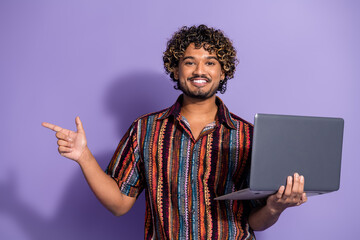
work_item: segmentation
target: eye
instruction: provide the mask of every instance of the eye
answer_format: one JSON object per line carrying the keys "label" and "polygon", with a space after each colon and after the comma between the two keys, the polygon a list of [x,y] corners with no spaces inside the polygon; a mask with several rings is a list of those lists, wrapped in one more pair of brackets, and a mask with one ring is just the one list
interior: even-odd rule
{"label": "eye", "polygon": [[184,65],[193,65],[194,63],[190,61],[186,61],[185,63],[184,61]]}
{"label": "eye", "polygon": [[209,62],[207,62],[206,65],[212,66],[216,64],[215,62],[211,61]]}

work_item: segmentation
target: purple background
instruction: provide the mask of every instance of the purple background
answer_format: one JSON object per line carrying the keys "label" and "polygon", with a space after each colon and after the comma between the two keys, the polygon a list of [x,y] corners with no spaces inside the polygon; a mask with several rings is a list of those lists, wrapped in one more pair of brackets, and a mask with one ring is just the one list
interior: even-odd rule
{"label": "purple background", "polygon": [[102,167],[106,167],[118,142],[130,124],[137,116],[169,106],[174,102],[179,92],[174,90],[172,83],[163,71],[162,56],[166,42],[180,26],[204,23],[222,29],[234,42],[240,61],[235,78],[229,82],[227,92],[220,96],[233,112],[252,122],[256,112],[341,117],[345,119],[345,128],[340,191],[311,198],[305,205],[287,210],[274,227],[257,234],[258,239],[355,239],[360,233],[358,218],[360,211],[357,201],[360,197],[358,176],[359,170],[359,143],[360,91],[360,44],[360,4],[358,0],[230,1],[142,1],[95,1],[82,0],[42,1],[0,0],[0,105],[1,109],[0,194],[0,239],[143,239],[144,195],[140,197],[133,209],[125,216],[117,218],[105,210],[89,190],[77,164],[58,155],[54,133],[41,127],[41,121],[48,121],[70,129],[75,129],[74,118],[79,114],[84,124],[90,148]]}

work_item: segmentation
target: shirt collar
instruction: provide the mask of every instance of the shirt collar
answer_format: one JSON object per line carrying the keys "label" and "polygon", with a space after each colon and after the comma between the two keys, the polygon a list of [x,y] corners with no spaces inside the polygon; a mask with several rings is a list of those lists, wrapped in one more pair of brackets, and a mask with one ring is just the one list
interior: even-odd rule
{"label": "shirt collar", "polygon": [[[226,125],[230,128],[236,129],[235,124],[234,126],[234,121],[228,109],[219,97],[216,96],[216,103],[218,107],[217,117],[217,121],[221,124],[225,124]],[[169,108],[165,112],[158,120],[162,120],[171,116],[174,116],[175,119],[180,119],[180,115],[181,107],[183,99],[183,95],[181,94],[173,105]]]}

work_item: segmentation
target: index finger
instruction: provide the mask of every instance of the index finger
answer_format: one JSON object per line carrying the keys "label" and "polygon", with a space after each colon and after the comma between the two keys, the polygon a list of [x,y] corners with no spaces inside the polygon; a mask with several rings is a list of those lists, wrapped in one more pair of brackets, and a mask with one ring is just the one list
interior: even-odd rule
{"label": "index finger", "polygon": [[56,132],[58,132],[62,130],[62,128],[56,125],[50,123],[44,122],[43,121],[42,126],[43,126]]}

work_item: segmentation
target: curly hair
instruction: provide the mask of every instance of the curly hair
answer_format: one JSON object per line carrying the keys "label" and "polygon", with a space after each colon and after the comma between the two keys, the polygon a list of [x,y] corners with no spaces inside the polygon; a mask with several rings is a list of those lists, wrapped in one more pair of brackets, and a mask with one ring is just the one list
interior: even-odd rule
{"label": "curly hair", "polygon": [[174,78],[174,71],[179,66],[179,62],[185,51],[190,44],[193,43],[196,49],[203,48],[210,53],[215,53],[225,75],[225,79],[221,81],[218,90],[222,93],[226,92],[227,81],[234,77],[235,68],[238,62],[236,58],[236,51],[232,44],[231,40],[227,38],[221,30],[208,27],[204,25],[190,27],[184,26],[177,31],[167,43],[167,48],[163,55],[164,68],[167,74],[169,74],[172,80],[178,84],[174,87],[179,90],[179,81]]}

